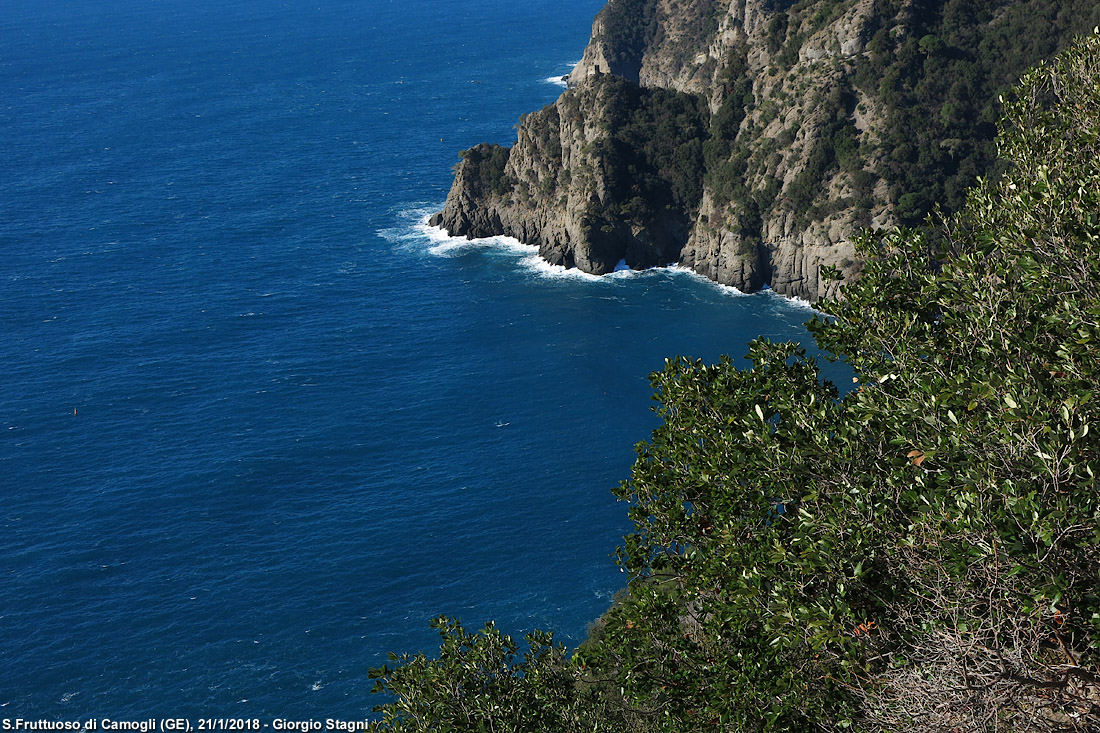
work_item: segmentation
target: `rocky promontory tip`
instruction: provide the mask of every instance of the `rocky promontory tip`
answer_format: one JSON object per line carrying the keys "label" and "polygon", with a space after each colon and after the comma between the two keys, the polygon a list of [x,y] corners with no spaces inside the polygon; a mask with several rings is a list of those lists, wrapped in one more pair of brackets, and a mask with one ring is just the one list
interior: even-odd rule
{"label": "rocky promontory tip", "polygon": [[[429,220],[454,236],[481,237],[506,234],[536,247],[547,262],[596,274],[610,273],[622,260],[635,270],[677,262],[691,229],[690,211],[697,207],[701,189],[686,190],[668,163],[683,145],[697,158],[685,161],[688,167],[697,167],[704,120],[693,97],[663,90],[644,90],[613,76],[594,77],[565,92],[555,104],[525,117],[513,148],[482,144],[463,152],[444,209]],[[665,139],[644,149],[643,131],[652,125],[653,96],[665,97],[662,103],[679,114]]]}

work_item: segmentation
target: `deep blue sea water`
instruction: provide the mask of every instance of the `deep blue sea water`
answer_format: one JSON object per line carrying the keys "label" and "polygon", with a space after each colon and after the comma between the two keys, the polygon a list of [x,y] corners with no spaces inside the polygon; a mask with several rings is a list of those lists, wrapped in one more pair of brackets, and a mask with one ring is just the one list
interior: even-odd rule
{"label": "deep blue sea water", "polygon": [[481,141],[511,142],[519,115],[551,102],[562,89],[548,81],[579,58],[601,0],[469,0],[459,3],[418,0],[6,0],[0,7],[0,358],[0,718],[57,719],[228,716],[362,717],[372,704],[366,673],[391,651],[434,650],[431,616],[453,614],[475,628],[491,618],[511,634],[547,627],[574,644],[623,582],[610,557],[628,523],[608,490],[627,475],[635,444],[655,426],[647,376],[666,356],[740,354],[751,337],[800,338],[809,310],[771,295],[741,296],[682,273],[656,271],[590,279],[540,266],[529,250],[500,242],[453,242],[421,225],[446,195],[457,150]]}

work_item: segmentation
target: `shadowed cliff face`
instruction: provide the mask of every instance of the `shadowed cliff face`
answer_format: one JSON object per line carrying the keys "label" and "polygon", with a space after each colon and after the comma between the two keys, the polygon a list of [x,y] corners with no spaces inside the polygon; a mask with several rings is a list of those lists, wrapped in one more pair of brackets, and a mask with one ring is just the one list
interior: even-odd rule
{"label": "shadowed cliff face", "polygon": [[[1007,81],[1096,19],[1088,3],[1004,0],[981,15],[959,0],[916,4],[910,0],[611,0],[595,19],[591,41],[558,102],[525,117],[511,150],[483,144],[465,152],[444,208],[431,222],[454,234],[475,237],[505,234],[537,246],[547,261],[601,275],[623,260],[633,269],[679,263],[711,279],[750,292],[768,285],[778,292],[812,301],[836,292],[839,284],[821,279],[822,266],[835,267],[849,280],[861,269],[850,240],[856,230],[918,221],[936,199],[947,201],[993,164],[991,110],[1001,75]],[[1047,16],[1052,29],[1008,57],[1007,43]],[[982,46],[991,58],[977,58],[969,46]]]}

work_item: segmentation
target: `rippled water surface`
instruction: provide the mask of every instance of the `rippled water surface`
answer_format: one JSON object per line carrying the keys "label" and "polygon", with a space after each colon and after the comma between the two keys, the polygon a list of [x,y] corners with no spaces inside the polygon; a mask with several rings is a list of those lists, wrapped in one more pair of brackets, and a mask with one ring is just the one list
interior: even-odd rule
{"label": "rippled water surface", "polygon": [[600,1],[471,0],[464,2],[211,0],[8,0],[0,6],[0,108],[5,164],[0,180],[0,357],[0,718],[200,716],[360,717],[372,706],[366,673],[391,651],[432,650],[431,616],[453,614],[475,627],[492,618],[509,633],[549,627],[574,644],[622,582],[610,557],[627,522],[608,490],[627,475],[635,444],[654,427],[646,375],[675,353],[714,359],[756,335],[800,339],[808,310],[770,295],[740,296],[680,272],[660,271],[591,278],[548,268],[517,243],[454,241],[422,224],[445,197],[457,151],[480,141],[511,142],[518,115],[550,102],[562,91],[553,81],[579,58]]}

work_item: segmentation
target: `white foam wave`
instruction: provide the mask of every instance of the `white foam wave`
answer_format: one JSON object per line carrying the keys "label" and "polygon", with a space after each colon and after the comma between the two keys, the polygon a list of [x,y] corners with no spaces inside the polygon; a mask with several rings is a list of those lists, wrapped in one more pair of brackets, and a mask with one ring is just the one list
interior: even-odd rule
{"label": "white foam wave", "polygon": [[421,213],[417,221],[409,229],[412,235],[398,236],[402,240],[413,238],[429,242],[428,252],[438,256],[453,256],[466,251],[481,249],[501,251],[521,255],[518,264],[522,269],[541,277],[560,279],[570,279],[597,282],[635,276],[641,272],[631,270],[622,260],[613,272],[606,275],[596,275],[574,268],[551,264],[541,257],[536,246],[526,244],[513,237],[500,235],[491,237],[468,239],[462,236],[452,236],[442,228],[429,224],[430,214]]}
{"label": "white foam wave", "polygon": [[770,291],[774,296],[784,298],[787,302],[800,307],[818,313],[822,312],[816,309],[811,302],[801,298],[793,296],[783,296],[775,293],[774,291]]}
{"label": "white foam wave", "polygon": [[546,77],[543,81],[563,88],[567,88],[567,78],[573,71],[580,62],[580,60],[577,60],[568,64],[568,71],[562,74]]}
{"label": "white foam wave", "polygon": [[718,283],[703,276],[688,268],[675,264],[671,264],[667,267],[668,271],[679,274],[683,274],[698,280],[716,289],[726,295],[733,297],[743,297],[755,295],[778,298],[789,304],[818,313],[820,312],[808,301],[799,297],[781,295],[767,286],[758,293],[745,293],[735,287]]}
{"label": "white foam wave", "polygon": [[751,295],[742,291],[735,287],[719,283],[708,278],[700,274],[689,268],[676,264],[669,264],[666,269],[671,273],[692,278],[709,286],[730,297],[747,297]]}
{"label": "white foam wave", "polygon": [[452,236],[445,229],[429,224],[431,215],[442,208],[439,204],[417,204],[399,212],[399,219],[408,223],[397,227],[378,230],[379,235],[395,243],[423,245],[426,240],[430,254],[449,257],[473,250],[486,250],[510,253],[520,256],[517,262],[520,268],[536,276],[552,279],[569,279],[594,283],[618,281],[622,279],[672,275],[690,277],[727,296],[740,298],[755,295],[780,298],[788,303],[814,312],[818,312],[809,301],[799,298],[784,296],[767,289],[761,294],[746,293],[732,286],[717,283],[689,268],[673,263],[660,267],[638,270],[631,269],[623,259],[617,264],[612,272],[604,275],[596,275],[574,268],[551,264],[540,256],[536,246],[526,244],[513,237],[503,236],[470,239]]}
{"label": "white foam wave", "polygon": [[395,244],[402,244],[420,240],[424,235],[418,228],[420,224],[426,225],[431,215],[442,208],[442,204],[417,203],[396,213],[396,217],[400,223],[396,226],[375,230],[379,236]]}
{"label": "white foam wave", "polygon": [[554,265],[541,258],[538,254],[533,254],[520,261],[520,265],[529,271],[542,277],[564,279],[571,279],[592,282],[616,282],[621,280],[660,276],[665,272],[667,268],[657,267],[638,270],[631,269],[622,259],[616,266],[612,272],[601,275],[590,274],[577,268],[569,268],[559,265]]}
{"label": "white foam wave", "polygon": [[531,245],[527,245],[512,237],[502,236],[468,239],[462,236],[452,236],[440,227],[433,226],[428,223],[428,217],[423,217],[412,227],[420,236],[427,239],[430,244],[429,250],[433,255],[446,256],[473,249],[492,249],[516,252],[522,254],[529,254],[537,248]]}
{"label": "white foam wave", "polygon": [[536,275],[544,278],[582,280],[592,282],[599,282],[603,277],[585,272],[577,268],[567,268],[563,266],[551,264],[536,253],[523,258],[519,263],[523,268]]}

